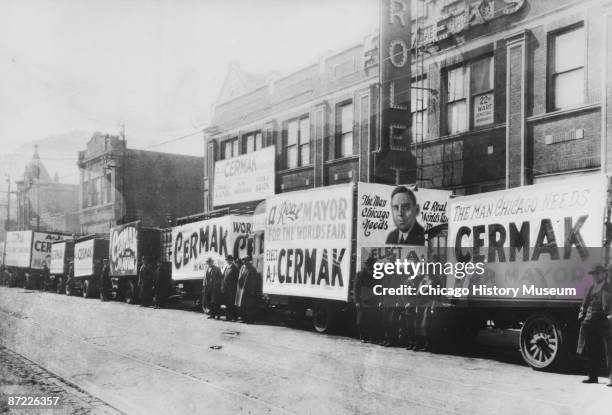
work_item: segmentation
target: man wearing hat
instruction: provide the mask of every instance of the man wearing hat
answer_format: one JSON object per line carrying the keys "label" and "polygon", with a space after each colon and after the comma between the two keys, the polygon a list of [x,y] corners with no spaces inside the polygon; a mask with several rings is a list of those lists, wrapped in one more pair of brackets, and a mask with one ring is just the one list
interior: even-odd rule
{"label": "man wearing hat", "polygon": [[604,353],[607,361],[606,373],[609,378],[608,386],[612,387],[612,292],[610,283],[607,279],[608,271],[604,265],[598,264],[589,272],[593,277],[593,283],[586,295],[580,310],[579,319],[581,324],[578,342],[578,353],[582,353],[585,348],[588,361],[588,378],[581,382],[585,383],[598,383],[598,369]]}
{"label": "man wearing hat", "polygon": [[234,303],[235,301],[238,279],[239,270],[234,263],[234,259],[232,255],[226,255],[226,264],[223,270],[222,292],[225,300],[226,310],[226,320],[236,321],[238,316],[238,312]]}
{"label": "man wearing hat", "polygon": [[202,304],[210,309],[209,318],[220,318],[221,306],[223,302],[223,296],[221,291],[222,281],[223,278],[220,269],[215,264],[213,258],[209,257],[206,262],[207,268],[205,277]]}
{"label": "man wearing hat", "polygon": [[235,306],[238,307],[242,321],[246,323],[249,323],[253,321],[254,313],[258,295],[260,291],[258,281],[259,277],[257,272],[251,262],[252,258],[249,256],[245,256],[242,260],[243,264],[239,274],[237,292],[236,290]]}

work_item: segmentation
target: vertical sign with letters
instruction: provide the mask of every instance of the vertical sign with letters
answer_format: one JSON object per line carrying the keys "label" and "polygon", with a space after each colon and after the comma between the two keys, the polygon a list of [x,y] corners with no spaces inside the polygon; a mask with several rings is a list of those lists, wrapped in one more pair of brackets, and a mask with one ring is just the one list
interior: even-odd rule
{"label": "vertical sign with letters", "polygon": [[380,29],[380,71],[381,93],[381,141],[386,149],[394,151],[406,151],[409,145],[410,115],[411,59],[410,55],[411,31],[410,0],[381,0]]}

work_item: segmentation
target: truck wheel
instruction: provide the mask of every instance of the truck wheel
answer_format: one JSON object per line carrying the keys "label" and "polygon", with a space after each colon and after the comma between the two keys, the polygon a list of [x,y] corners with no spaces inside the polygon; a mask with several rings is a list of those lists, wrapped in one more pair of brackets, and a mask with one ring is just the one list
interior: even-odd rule
{"label": "truck wheel", "polygon": [[91,296],[91,285],[90,281],[86,279],[83,283],[83,287],[82,291],[84,299],[85,298],[90,298]]}
{"label": "truck wheel", "polygon": [[313,308],[313,326],[316,331],[320,333],[326,333],[330,331],[335,321],[336,316],[336,312],[332,304],[328,302],[316,302]]}
{"label": "truck wheel", "polygon": [[558,320],[546,314],[535,314],[528,317],[521,329],[520,336],[520,350],[523,358],[528,365],[537,370],[551,370],[559,366],[565,357],[565,346],[563,330]]}
{"label": "truck wheel", "polygon": [[135,284],[131,281],[126,282],[125,291],[125,302],[129,304],[135,304],[136,302],[136,288]]}

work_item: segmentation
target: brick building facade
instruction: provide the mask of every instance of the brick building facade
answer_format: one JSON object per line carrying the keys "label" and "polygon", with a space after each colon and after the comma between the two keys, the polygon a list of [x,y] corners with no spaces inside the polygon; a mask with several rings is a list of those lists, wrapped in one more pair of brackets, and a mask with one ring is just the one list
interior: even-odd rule
{"label": "brick building facade", "polygon": [[167,227],[169,221],[180,217],[202,212],[202,157],[162,153],[128,148],[125,140],[118,137],[95,133],[87,144],[86,150],[79,151],[78,164],[80,172],[79,213],[82,233],[103,233],[108,231],[111,226],[138,220],[145,226],[158,227]]}
{"label": "brick building facade", "polygon": [[[607,163],[601,154],[609,155],[610,125],[605,121],[611,114],[608,106],[611,56],[609,50],[612,1],[562,1],[540,0],[510,2],[492,1],[471,2],[468,10],[465,2],[433,1],[417,2],[413,9],[420,7],[413,20],[414,57],[418,53],[425,56],[413,66],[413,80],[421,79],[434,92],[427,94],[427,117],[423,137],[416,137],[412,147],[417,159],[423,186],[455,189],[459,195],[530,184],[571,174],[579,174],[598,170]],[[458,23],[463,13],[469,15],[468,24]]]}
{"label": "brick building facade", "polygon": [[[232,64],[215,107],[211,127],[205,131],[204,209],[220,208],[213,198],[215,162],[274,145],[276,156],[276,193],[351,181],[416,183],[423,187],[451,189],[457,194],[470,194],[518,186],[600,170],[608,171],[612,158],[612,112],[608,104],[612,98],[612,1],[538,0],[486,0],[476,1],[426,0],[388,0],[390,16],[381,16],[381,34],[367,38],[365,42],[333,55],[325,56],[312,65],[284,77],[248,75]],[[393,138],[381,133],[380,87],[388,85],[379,76],[379,52],[390,46],[377,44],[390,22],[398,23],[397,13],[411,11],[407,29],[411,43],[405,75],[412,83],[405,113],[408,138],[407,151],[383,155]]]}
{"label": "brick building facade", "polygon": [[319,61],[294,73],[281,77],[275,74],[255,76],[243,72],[237,64],[231,65],[214,110],[211,126],[205,132],[205,210],[221,207],[214,200],[213,194],[215,162],[273,146],[275,150],[276,175],[275,179],[276,193],[361,180],[368,181],[373,174],[369,155],[376,150],[376,120],[378,88],[378,57],[366,60],[376,39],[371,39],[339,53],[321,57]]}

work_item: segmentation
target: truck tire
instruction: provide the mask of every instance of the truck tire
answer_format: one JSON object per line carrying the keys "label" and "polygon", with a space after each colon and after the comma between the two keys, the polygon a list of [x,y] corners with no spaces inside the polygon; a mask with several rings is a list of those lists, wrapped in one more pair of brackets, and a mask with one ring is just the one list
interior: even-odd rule
{"label": "truck tire", "polygon": [[124,298],[126,303],[131,304],[136,304],[137,296],[136,290],[136,286],[133,281],[128,281],[125,285],[124,294]]}
{"label": "truck tire", "polygon": [[317,332],[322,333],[328,333],[332,328],[335,322],[336,318],[336,311],[333,305],[330,302],[322,301],[314,304],[313,311],[312,319],[313,323],[313,327]]}
{"label": "truck tire", "polygon": [[520,331],[520,350],[523,358],[527,364],[536,370],[552,370],[558,368],[562,363],[566,356],[566,341],[563,329],[561,323],[555,318],[548,314],[533,314],[528,317]]}

